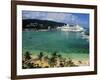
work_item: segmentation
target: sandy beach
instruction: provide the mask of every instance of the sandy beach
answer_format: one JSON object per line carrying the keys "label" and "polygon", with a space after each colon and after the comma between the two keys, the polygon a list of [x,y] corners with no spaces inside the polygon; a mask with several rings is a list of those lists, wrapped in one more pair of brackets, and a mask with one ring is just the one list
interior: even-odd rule
{"label": "sandy beach", "polygon": [[[24,55],[23,60],[23,68],[22,66],[23,69],[32,68],[46,68],[61,67],[75,67],[78,66],[76,67],[85,66],[89,66],[89,60],[88,59],[84,59],[78,60],[80,59],[74,59],[64,56],[61,55],[56,53],[55,51],[52,55],[44,55],[41,51],[40,54],[36,55],[32,55],[34,54],[30,55],[30,54]],[[30,57],[29,59],[27,58]]]}

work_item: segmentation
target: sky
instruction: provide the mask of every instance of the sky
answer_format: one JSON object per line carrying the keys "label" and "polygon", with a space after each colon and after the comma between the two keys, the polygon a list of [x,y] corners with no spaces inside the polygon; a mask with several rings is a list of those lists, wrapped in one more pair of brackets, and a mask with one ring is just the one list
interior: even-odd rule
{"label": "sky", "polygon": [[84,27],[88,28],[89,26],[89,14],[81,13],[75,13],[61,12],[51,12],[37,11],[24,11],[26,10],[22,11],[22,19],[35,19],[44,20],[48,20],[53,21],[60,22],[68,24],[78,24],[82,26],[83,27]]}

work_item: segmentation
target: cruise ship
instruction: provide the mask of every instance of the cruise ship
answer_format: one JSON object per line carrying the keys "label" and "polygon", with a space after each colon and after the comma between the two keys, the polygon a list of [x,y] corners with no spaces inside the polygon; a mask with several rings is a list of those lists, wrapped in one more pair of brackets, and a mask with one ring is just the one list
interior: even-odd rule
{"label": "cruise ship", "polygon": [[56,28],[62,31],[68,31],[79,32],[84,31],[84,28],[77,24],[78,25],[72,25],[69,24],[65,25],[61,27],[58,27]]}

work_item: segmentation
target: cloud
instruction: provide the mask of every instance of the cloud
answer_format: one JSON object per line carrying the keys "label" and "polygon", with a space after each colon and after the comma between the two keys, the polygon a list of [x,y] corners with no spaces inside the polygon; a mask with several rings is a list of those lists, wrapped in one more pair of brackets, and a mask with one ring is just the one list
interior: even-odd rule
{"label": "cloud", "polygon": [[35,19],[48,20],[59,22],[68,23],[77,23],[78,21],[78,17],[76,15],[69,13],[55,12],[46,12],[32,11],[23,11],[22,14],[23,14],[22,17],[24,19]]}
{"label": "cloud", "polygon": [[77,23],[78,19],[79,18],[75,15],[70,13],[67,13],[64,19],[65,19],[66,23]]}
{"label": "cloud", "polygon": [[54,21],[67,23],[71,22],[74,23],[78,22],[78,17],[70,13],[47,13],[46,16],[41,18],[41,19],[46,20],[50,20]]}
{"label": "cloud", "polygon": [[45,14],[40,12],[34,11],[36,12],[30,11],[22,11],[22,18],[25,19],[32,19],[36,18],[45,17]]}
{"label": "cloud", "polygon": [[31,11],[24,11],[22,12],[23,16],[22,14],[23,19],[29,19],[27,18],[32,19],[37,18],[38,19],[51,20],[61,22],[59,21],[63,22],[61,21],[68,21],[66,22],[71,21],[75,21],[76,20],[76,16],[72,15],[74,14],[68,13],[64,13],[58,12],[60,13],[56,12],[45,12]]}
{"label": "cloud", "polygon": [[64,20],[64,17],[67,16],[63,13],[47,13],[47,14],[43,19],[51,20],[59,22]]}
{"label": "cloud", "polygon": [[89,25],[89,14],[84,14],[72,13],[58,12],[48,12],[34,11],[22,11],[22,19],[36,19],[45,20],[49,20],[59,22],[71,24],[78,24],[82,26],[88,27]]}

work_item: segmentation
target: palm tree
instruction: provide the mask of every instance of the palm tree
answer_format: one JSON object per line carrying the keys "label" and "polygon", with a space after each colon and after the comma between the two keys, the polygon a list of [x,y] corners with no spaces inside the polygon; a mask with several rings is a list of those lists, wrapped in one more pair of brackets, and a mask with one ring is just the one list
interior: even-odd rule
{"label": "palm tree", "polygon": [[44,57],[44,61],[48,62],[49,58],[48,55]]}
{"label": "palm tree", "polygon": [[62,55],[60,54],[59,53],[58,57],[60,61],[63,59]]}
{"label": "palm tree", "polygon": [[31,58],[30,54],[31,55],[28,51],[27,51],[24,56],[25,56],[25,60],[30,60]]}
{"label": "palm tree", "polygon": [[39,52],[41,53],[38,55],[39,60],[42,61],[44,55],[43,52]]}
{"label": "palm tree", "polygon": [[55,57],[51,57],[49,61],[50,67],[54,67],[56,65],[56,61],[57,61]]}
{"label": "palm tree", "polygon": [[71,61],[73,60],[69,58],[68,62],[67,60],[67,65],[65,66],[71,66],[69,67],[74,66],[78,66],[76,65],[75,65],[73,61]]}
{"label": "palm tree", "polygon": [[41,68],[43,65],[43,61],[42,63],[44,55],[43,52],[40,52],[38,56],[39,61],[40,59]]}
{"label": "palm tree", "polygon": [[53,67],[57,65],[57,52],[55,51],[52,55],[52,56],[49,61],[50,66]]}
{"label": "palm tree", "polygon": [[57,57],[57,53],[56,50],[53,54],[52,52],[52,56],[56,58]]}

